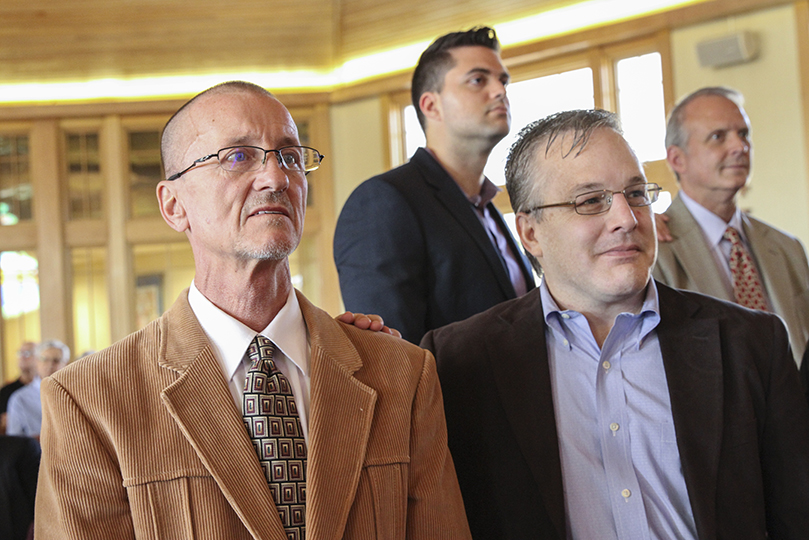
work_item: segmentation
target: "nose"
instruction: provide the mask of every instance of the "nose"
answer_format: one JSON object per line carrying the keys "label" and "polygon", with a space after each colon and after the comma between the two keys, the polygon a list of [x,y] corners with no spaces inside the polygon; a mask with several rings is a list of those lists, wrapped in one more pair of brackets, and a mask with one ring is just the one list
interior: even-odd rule
{"label": "nose", "polygon": [[491,86],[491,92],[495,98],[501,98],[505,97],[506,93],[506,83],[498,79],[493,79]]}
{"label": "nose", "polygon": [[617,192],[612,195],[612,202],[610,208],[607,213],[607,217],[610,229],[615,230],[621,229],[629,231],[634,229],[637,225],[638,221],[633,208],[628,203],[623,193]]}
{"label": "nose", "polygon": [[745,136],[738,133],[731,134],[730,140],[731,152],[736,153],[746,154],[750,152],[751,145],[749,139]]}
{"label": "nose", "polygon": [[274,152],[269,152],[266,156],[264,163],[254,174],[253,183],[254,189],[259,190],[268,189],[272,191],[281,192],[285,191],[289,186],[289,171],[281,167],[280,162],[280,156]]}

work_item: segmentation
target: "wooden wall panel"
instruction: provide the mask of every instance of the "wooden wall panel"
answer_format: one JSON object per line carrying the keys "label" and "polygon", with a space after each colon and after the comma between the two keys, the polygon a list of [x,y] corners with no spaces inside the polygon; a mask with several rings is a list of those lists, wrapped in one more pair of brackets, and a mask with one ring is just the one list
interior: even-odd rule
{"label": "wooden wall panel", "polygon": [[538,13],[545,10],[577,2],[554,0],[466,0],[462,2],[449,2],[445,0],[419,0],[415,2],[398,0],[343,0],[341,4],[341,36],[339,53],[344,60],[381,50],[433,39],[446,33],[479,25],[492,25]]}
{"label": "wooden wall panel", "polygon": [[242,0],[234,3],[217,0],[130,0],[122,3],[105,0],[75,0],[68,2],[54,2],[50,0],[27,1],[5,1],[0,3],[0,72],[4,82],[78,80],[93,78],[240,71],[240,70],[326,69],[334,65],[332,1],[328,0]]}

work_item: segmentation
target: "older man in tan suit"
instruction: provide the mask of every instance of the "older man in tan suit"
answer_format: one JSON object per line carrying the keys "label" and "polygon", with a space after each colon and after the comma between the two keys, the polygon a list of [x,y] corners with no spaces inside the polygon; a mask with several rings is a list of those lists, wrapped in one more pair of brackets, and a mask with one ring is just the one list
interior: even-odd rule
{"label": "older man in tan suit", "polygon": [[307,186],[305,173],[316,168],[322,158],[316,150],[300,146],[295,124],[285,107],[262,88],[236,81],[207,90],[186,104],[167,124],[163,138],[163,156],[168,178],[157,187],[162,216],[173,229],[187,233],[197,266],[193,284],[164,316],[104,351],[80,361],[43,382],[43,453],[36,508],[36,539],[196,538],[203,539],[470,538],[448,445],[441,396],[432,355],[402,340],[336,322],[292,288],[287,257],[299,243],[303,226]]}
{"label": "older man in tan suit", "polygon": [[[764,309],[780,316],[787,326],[795,360],[799,366],[809,335],[809,264],[802,244],[796,237],[769,225],[741,210],[737,203],[738,194],[750,181],[752,154],[751,125],[743,106],[743,97],[738,91],[723,87],[705,87],[685,96],[670,113],[666,134],[667,162],[679,181],[680,192],[665,214],[671,238],[660,243],[654,278],[672,287],[695,291],[757,309]],[[750,261],[747,265],[734,265],[734,259]],[[744,283],[755,283],[754,287],[747,288]],[[748,269],[734,270],[734,266]],[[753,289],[758,300],[753,299]]]}

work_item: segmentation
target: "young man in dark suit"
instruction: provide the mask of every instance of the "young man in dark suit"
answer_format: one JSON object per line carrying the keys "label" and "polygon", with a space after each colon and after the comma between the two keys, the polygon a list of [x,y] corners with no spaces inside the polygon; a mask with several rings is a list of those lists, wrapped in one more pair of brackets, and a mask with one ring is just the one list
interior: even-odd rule
{"label": "young man in dark suit", "polygon": [[492,29],[484,27],[439,37],[422,55],[413,75],[412,98],[426,136],[426,148],[419,148],[407,164],[363,182],[351,195],[341,212],[335,233],[334,255],[346,310],[381,314],[388,325],[401,331],[404,338],[417,344],[426,331],[470,316],[505,300],[519,296],[535,286],[529,264],[491,200],[500,190],[482,174],[491,150],[510,130],[510,112],[506,89],[510,77],[499,56],[499,43]]}

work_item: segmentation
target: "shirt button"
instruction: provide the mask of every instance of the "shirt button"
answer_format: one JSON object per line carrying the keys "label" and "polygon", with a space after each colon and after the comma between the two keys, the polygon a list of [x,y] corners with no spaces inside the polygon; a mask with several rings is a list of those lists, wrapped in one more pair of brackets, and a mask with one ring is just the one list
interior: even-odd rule
{"label": "shirt button", "polygon": [[622,489],[621,495],[626,499],[628,499],[631,495],[631,491],[628,489],[624,489],[623,491]]}
{"label": "shirt button", "polygon": [[617,423],[611,423],[609,427],[611,431],[616,432],[619,430],[619,424]]}
{"label": "shirt button", "polygon": [[604,361],[602,364],[602,365],[605,370],[609,370],[611,366],[611,363],[608,361]]}
{"label": "shirt button", "polygon": [[566,339],[565,338],[562,342],[564,346],[569,346],[569,341]]}
{"label": "shirt button", "polygon": [[561,316],[564,319],[570,319],[570,315],[566,313],[562,313]]}

